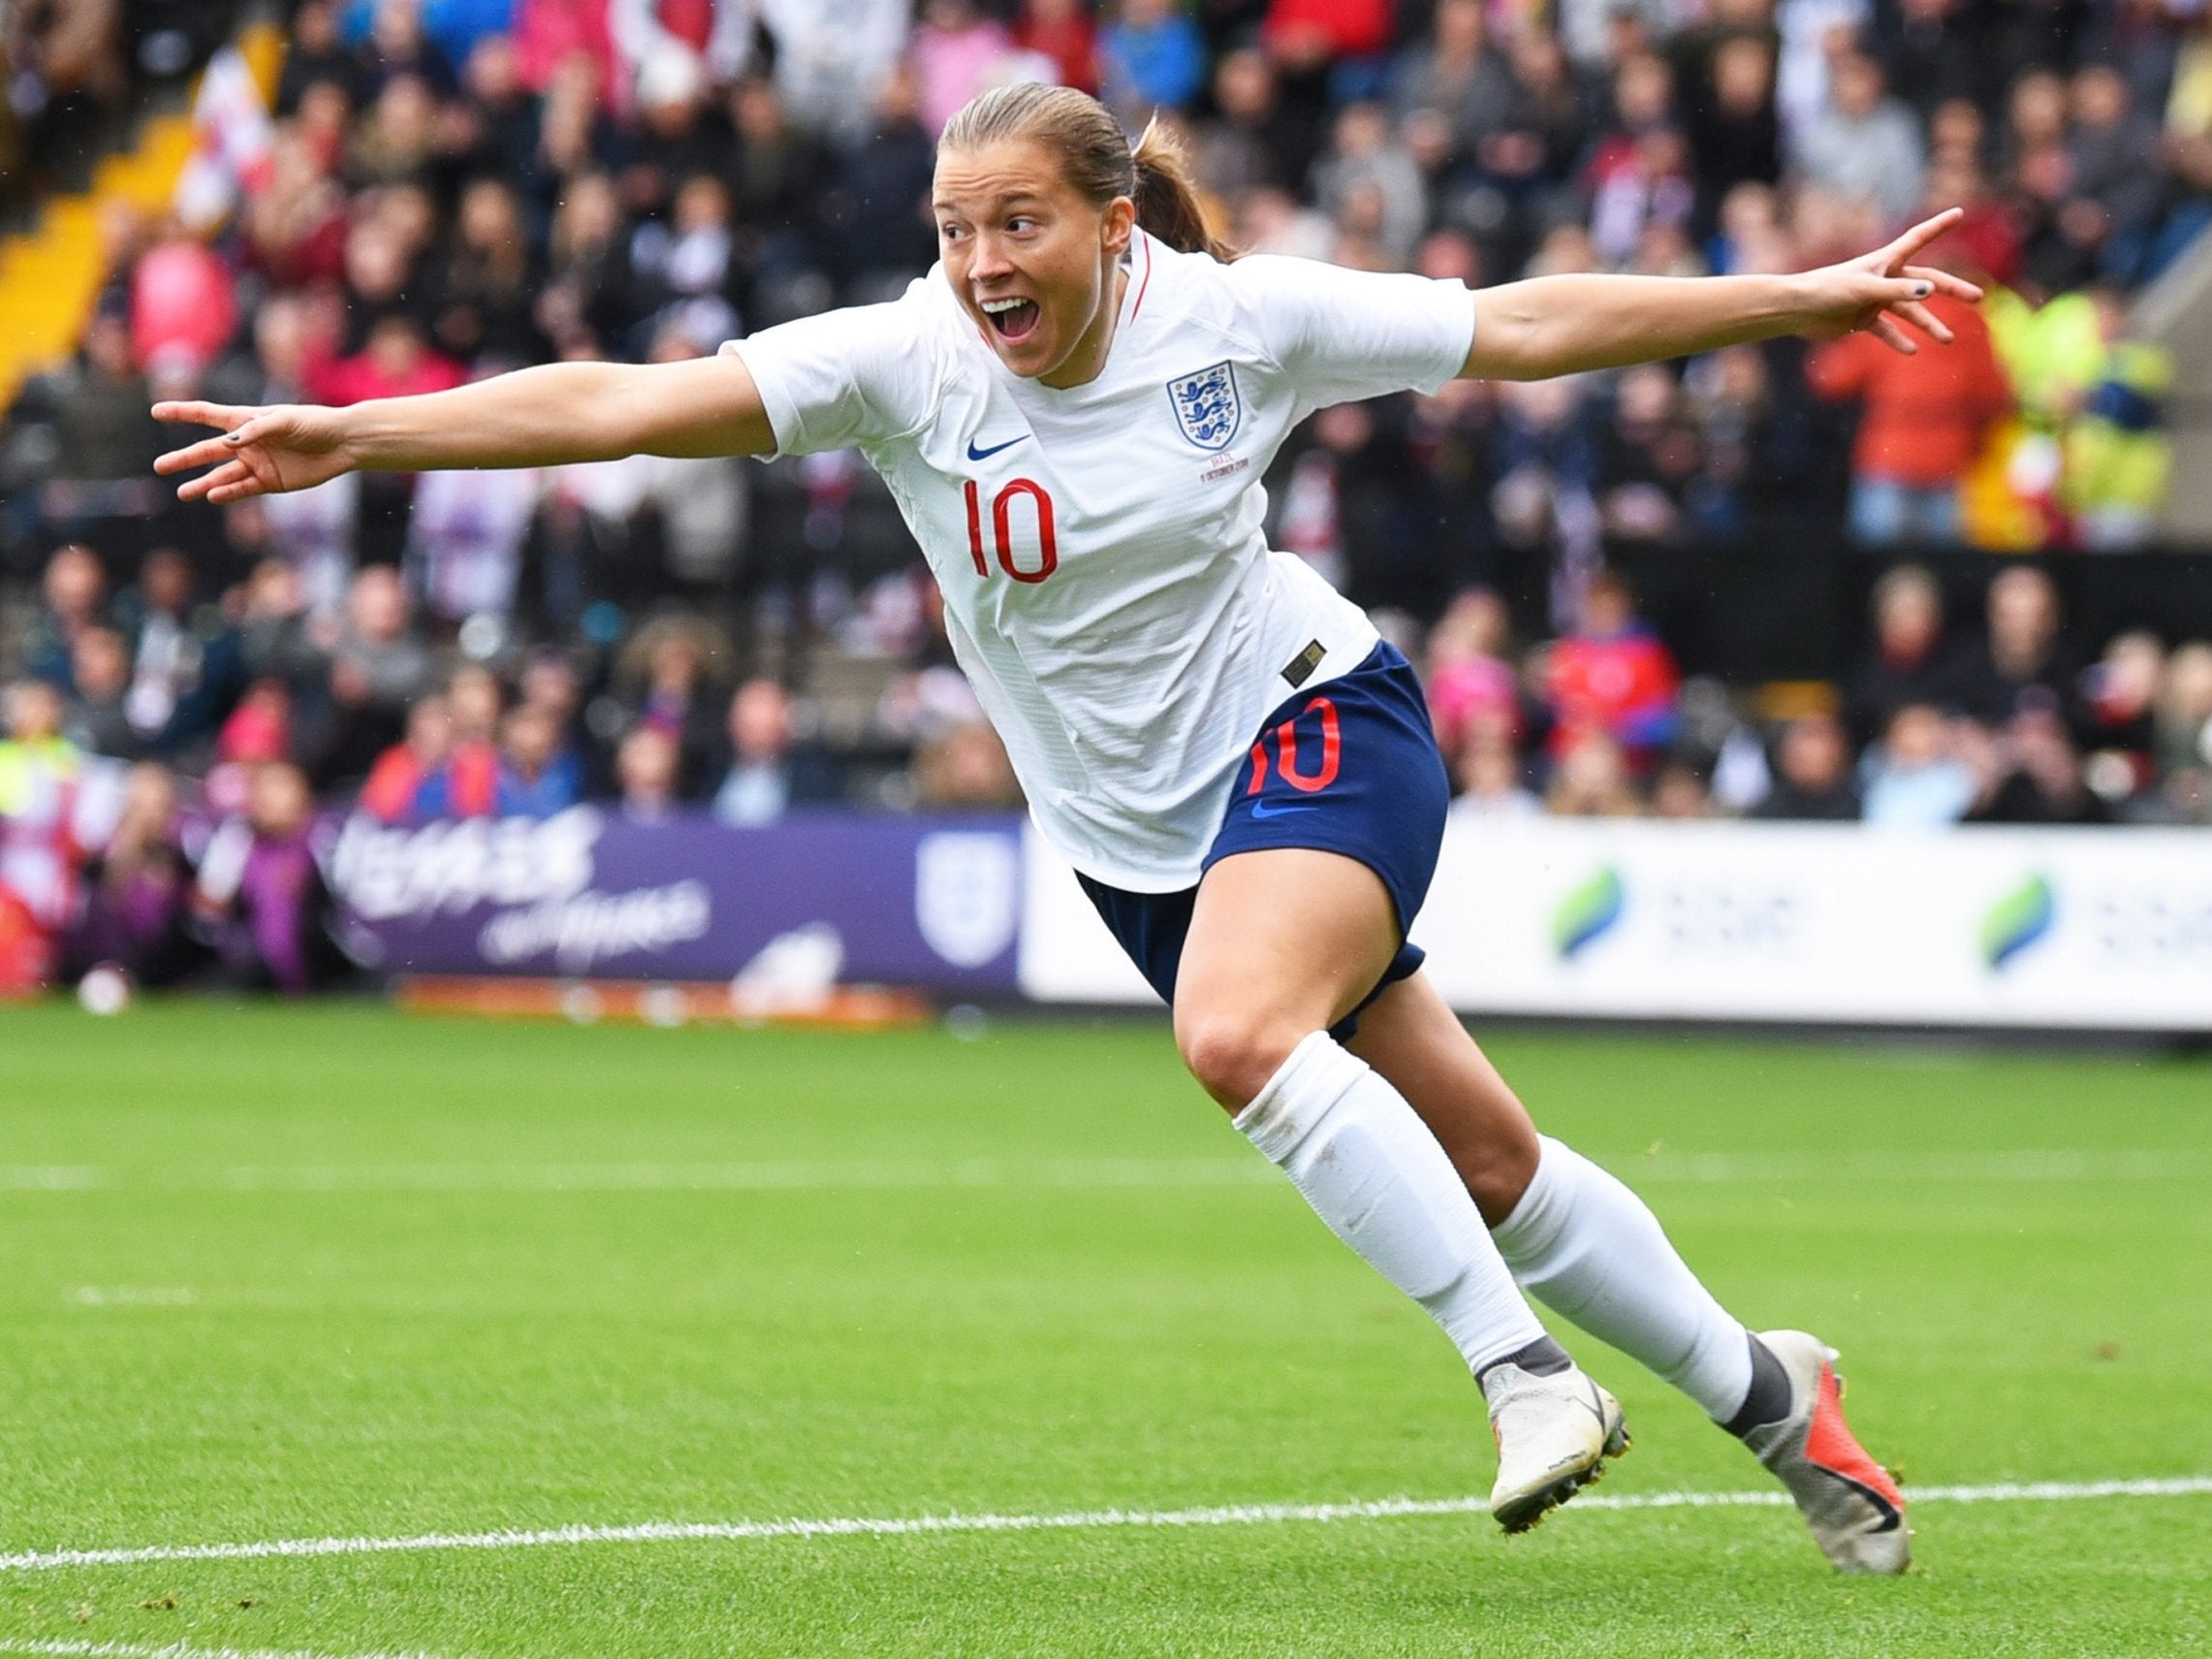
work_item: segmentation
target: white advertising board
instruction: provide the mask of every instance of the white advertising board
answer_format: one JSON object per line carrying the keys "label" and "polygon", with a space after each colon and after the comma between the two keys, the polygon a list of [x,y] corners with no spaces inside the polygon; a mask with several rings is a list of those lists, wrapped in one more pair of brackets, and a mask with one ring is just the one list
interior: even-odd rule
{"label": "white advertising board", "polygon": [[[1879,832],[1852,825],[1681,824],[1542,819],[1454,824],[1414,939],[1427,948],[1436,984],[1465,1013],[2148,1031],[2212,1032],[2212,836],[2200,831],[1967,829],[1920,834]],[[1150,1001],[1065,869],[1032,838],[1020,970],[1025,993],[1043,1001]]]}

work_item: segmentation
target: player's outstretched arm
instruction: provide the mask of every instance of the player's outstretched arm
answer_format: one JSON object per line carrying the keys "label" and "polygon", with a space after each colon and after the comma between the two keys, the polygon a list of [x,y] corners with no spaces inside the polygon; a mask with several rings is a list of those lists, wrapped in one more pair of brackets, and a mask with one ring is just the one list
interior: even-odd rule
{"label": "player's outstretched arm", "polygon": [[563,363],[524,368],[444,392],[332,407],[309,405],[235,406],[197,401],[158,402],[152,411],[159,420],[222,428],[222,433],[160,456],[154,468],[163,475],[212,467],[178,486],[179,498],[216,503],[311,487],[352,469],[411,470],[554,465],[643,453],[676,456],[768,453],[776,445],[756,386],[740,358],[724,355],[671,364]]}
{"label": "player's outstretched arm", "polygon": [[1917,351],[1914,329],[1940,343],[1949,343],[1953,333],[1921,303],[1938,292],[1971,303],[1982,297],[1978,287],[1942,270],[1911,263],[1923,247],[1957,222],[1962,212],[1953,207],[1910,229],[1884,247],[1845,263],[1798,273],[1683,278],[1603,274],[1565,274],[1533,278],[1477,291],[1472,345],[1462,372],[1469,377],[1526,380],[1677,357],[1789,334],[1823,339],[1865,329],[1903,354]]}

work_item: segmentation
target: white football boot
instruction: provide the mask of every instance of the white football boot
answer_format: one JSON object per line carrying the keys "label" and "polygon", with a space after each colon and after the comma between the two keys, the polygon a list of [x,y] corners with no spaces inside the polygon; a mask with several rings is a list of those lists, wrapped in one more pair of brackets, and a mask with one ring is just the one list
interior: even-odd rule
{"label": "white football boot", "polygon": [[1842,1411],[1843,1386],[1834,1368],[1836,1353],[1811,1334],[1782,1329],[1758,1335],[1789,1375],[1792,1411],[1780,1421],[1753,1429],[1743,1437],[1746,1445],[1789,1491],[1819,1547],[1837,1571],[1854,1574],[1898,1574],[1911,1564],[1911,1531],[1906,1519],[1906,1502],[1890,1473],[1866,1452],[1849,1428]]}
{"label": "white football boot", "polygon": [[1499,1470],[1489,1505],[1495,1517],[1507,1533],[1524,1532],[1602,1474],[1604,1459],[1621,1455],[1630,1445],[1618,1400],[1577,1368],[1542,1377],[1506,1362],[1484,1372],[1483,1387],[1499,1455]]}

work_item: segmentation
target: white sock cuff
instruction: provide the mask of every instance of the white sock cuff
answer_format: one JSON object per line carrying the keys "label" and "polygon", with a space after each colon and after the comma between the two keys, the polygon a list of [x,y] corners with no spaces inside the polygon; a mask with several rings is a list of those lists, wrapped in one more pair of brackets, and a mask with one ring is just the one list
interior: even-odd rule
{"label": "white sock cuff", "polygon": [[1338,1101],[1371,1071],[1369,1067],[1323,1031],[1315,1031],[1301,1040],[1256,1097],[1233,1119],[1233,1126],[1273,1162],[1281,1164]]}
{"label": "white sock cuff", "polygon": [[1539,1161],[1528,1188],[1507,1217],[1490,1230],[1507,1261],[1530,1258],[1548,1249],[1567,1213],[1568,1199],[1562,1190],[1575,1172],[1575,1166],[1587,1162],[1570,1148],[1548,1135],[1539,1135]]}

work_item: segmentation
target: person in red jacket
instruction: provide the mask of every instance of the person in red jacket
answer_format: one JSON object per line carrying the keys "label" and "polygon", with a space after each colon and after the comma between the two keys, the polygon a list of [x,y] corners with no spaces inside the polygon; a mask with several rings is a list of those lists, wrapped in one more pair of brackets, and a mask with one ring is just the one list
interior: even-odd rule
{"label": "person in red jacket", "polygon": [[370,330],[364,349],[354,356],[311,362],[306,369],[307,392],[315,400],[333,405],[346,405],[377,399],[409,396],[450,389],[463,384],[468,376],[460,365],[431,349],[421,324],[408,313],[395,311],[380,318]]}
{"label": "person in red jacket", "polygon": [[1553,645],[1545,671],[1545,690],[1555,720],[1551,747],[1555,756],[1564,755],[1589,732],[1600,732],[1619,745],[1638,774],[1645,771],[1675,734],[1679,674],[1668,648],[1635,615],[1633,597],[1623,578],[1603,571],[1591,581],[1580,628]]}
{"label": "person in red jacket", "polygon": [[1864,410],[1853,454],[1850,524],[1854,539],[1871,546],[1956,542],[1960,534],[1959,485],[1981,449],[1988,428],[2010,408],[2010,392],[1985,325],[1975,307],[1939,293],[1929,302],[1930,309],[1956,336],[1948,350],[1899,354],[1867,335],[1849,335],[1817,346],[1807,355],[1806,378],[1817,395],[1829,399],[1859,399]]}

